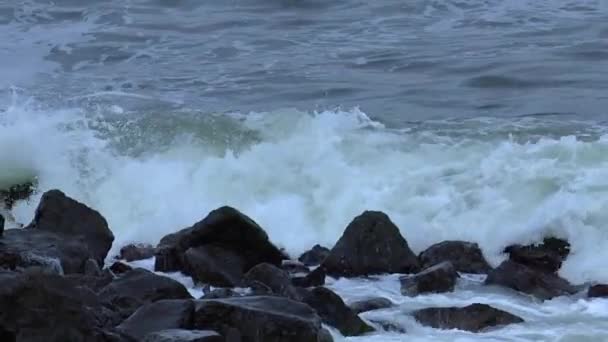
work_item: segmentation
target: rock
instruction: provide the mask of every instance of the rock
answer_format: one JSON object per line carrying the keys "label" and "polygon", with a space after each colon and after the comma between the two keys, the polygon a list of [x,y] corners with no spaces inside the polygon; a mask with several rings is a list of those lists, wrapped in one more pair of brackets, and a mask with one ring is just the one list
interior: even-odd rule
{"label": "rock", "polygon": [[318,342],[325,341],[327,337],[322,328],[321,320],[310,306],[283,297],[263,296],[247,296],[223,299],[205,300],[196,301],[196,308],[194,324],[194,329],[213,330],[225,336],[227,341],[235,341],[260,342]]}
{"label": "rock", "polygon": [[4,232],[5,220],[4,216],[0,214],[0,238],[1,238]]}
{"label": "rock", "polygon": [[407,242],[400,233],[399,230],[385,213],[374,211],[366,211],[351,222],[346,229],[342,236],[322,264],[328,275],[335,276],[353,277],[387,273],[410,273],[419,271],[418,259],[410,249]]}
{"label": "rock", "polygon": [[382,297],[378,297],[376,298],[372,298],[351,303],[349,306],[354,313],[359,314],[365,312],[371,311],[388,308],[389,308],[395,305],[389,299]]}
{"label": "rock", "polygon": [[126,318],[132,314],[140,307],[146,304],[165,299],[191,299],[192,297],[184,286],[175,280],[167,277],[157,275],[149,271],[138,268],[130,271],[117,278],[105,287],[98,293],[101,300],[114,306],[120,310],[122,316]]}
{"label": "rock", "polygon": [[560,269],[562,262],[568,257],[570,250],[570,244],[565,240],[554,238],[545,238],[542,244],[536,245],[528,245],[524,246],[518,245],[513,245],[506,248],[504,252],[510,254],[510,260],[544,272],[555,273]]}
{"label": "rock", "polygon": [[289,276],[285,271],[273,265],[266,263],[262,263],[252,268],[245,276],[245,281],[257,281],[269,287],[273,293],[282,296],[298,301],[302,299],[300,294],[293,285]]}
{"label": "rock", "polygon": [[155,248],[151,245],[147,244],[130,244],[123,247],[120,250],[119,258],[129,262],[140,260],[148,259],[154,257],[155,252]]}
{"label": "rock", "polygon": [[296,276],[292,277],[292,283],[297,287],[308,287],[321,286],[325,284],[326,273],[322,267],[318,267],[318,268],[314,270],[308,274],[304,276]]}
{"label": "rock", "polygon": [[30,181],[19,184],[12,185],[4,189],[0,189],[0,199],[3,199],[5,207],[8,209],[12,209],[13,206],[16,201],[28,199],[33,193],[36,185],[36,180]]}
{"label": "rock", "polygon": [[440,293],[453,291],[458,275],[450,261],[446,261],[431,267],[415,275],[400,277],[401,287],[401,292],[403,295],[414,296],[427,293]]}
{"label": "rock", "polygon": [[474,332],[479,332],[491,327],[504,326],[511,324],[525,322],[521,318],[507,312],[496,309],[488,305],[476,303],[465,307],[433,308],[429,308],[416,311],[414,314],[415,319],[423,325],[439,329],[456,329]]}
{"label": "rock", "polygon": [[160,300],[156,302],[147,304],[143,306],[116,328],[135,339],[140,340],[150,333],[168,329],[192,329],[195,309],[193,300]]}
{"label": "rock", "polygon": [[587,296],[590,298],[608,297],[608,285],[602,284],[597,284],[599,285],[594,285],[589,288],[588,291]]}
{"label": "rock", "polygon": [[90,259],[89,259],[85,262],[84,269],[84,274],[90,276],[97,277],[101,276],[102,272],[96,260]]}
{"label": "rock", "polygon": [[69,281],[58,275],[38,274],[31,272],[24,274],[19,274],[11,272],[0,272],[0,326],[0,330],[5,337],[4,341],[41,341],[58,342],[63,341],[86,342],[106,342],[109,335],[114,335],[117,341],[123,340],[119,334],[112,333],[111,327],[116,323],[115,314],[104,308],[93,292],[84,287],[75,286]]}
{"label": "rock", "polygon": [[202,330],[169,329],[152,333],[145,336],[142,342],[225,342],[224,338],[216,332],[212,331]]}
{"label": "rock", "polygon": [[155,271],[182,271],[191,276],[197,281],[217,286],[234,286],[239,284],[243,275],[256,265],[262,263],[269,263],[276,266],[280,266],[283,260],[288,258],[276,247],[269,240],[265,231],[250,218],[233,208],[229,207],[222,207],[209,213],[207,217],[193,226],[173,234],[165,236],[160,242],[156,252]]}
{"label": "rock", "polygon": [[445,241],[431,246],[419,255],[420,264],[423,269],[430,267],[445,261],[451,262],[456,271],[465,273],[480,274],[486,274],[492,269],[484,257],[482,251],[476,243],[460,241]]}
{"label": "rock", "polygon": [[325,323],[336,328],[345,336],[358,336],[375,330],[368,325],[351,309],[347,306],[339,296],[332,291],[324,287],[318,287],[311,290],[303,300],[303,302],[311,306],[319,315],[323,321]]}
{"label": "rock", "polygon": [[204,294],[200,299],[215,299],[228,298],[238,296],[240,295],[231,289],[227,288],[218,288]]}
{"label": "rock", "polygon": [[321,264],[330,253],[330,251],[328,248],[321,246],[317,244],[310,250],[302,254],[298,259],[302,263],[307,266],[316,266]]}
{"label": "rock", "polygon": [[298,261],[292,260],[283,260],[281,267],[281,268],[289,273],[309,273],[310,271],[309,267]]}
{"label": "rock", "polygon": [[485,284],[490,285],[497,285],[507,287],[512,289],[518,291],[532,295],[540,299],[545,300],[559,296],[572,294],[576,292],[576,288],[571,285],[568,281],[552,273],[548,273],[508,260],[501,264],[495,269],[488,274]]}
{"label": "rock", "polygon": [[113,281],[114,277],[111,273],[106,271],[102,271],[100,275],[93,275],[73,274],[67,275],[63,277],[70,282],[74,286],[81,286],[89,288],[92,291],[96,293],[103,288],[109,284]]}
{"label": "rock", "polygon": [[380,326],[384,331],[397,333],[401,334],[405,334],[407,333],[406,329],[399,325],[398,323],[394,322],[386,321],[372,320],[371,322]]}
{"label": "rock", "polygon": [[113,273],[117,275],[125,273],[132,270],[133,268],[129,265],[125,263],[118,261],[117,261],[113,263],[109,268]]}
{"label": "rock", "polygon": [[95,260],[102,266],[114,239],[114,237],[104,217],[96,211],[68,197],[62,192],[58,190],[51,190],[44,193],[36,210],[34,219],[27,228],[58,234],[63,236],[67,239],[80,239],[86,246]]}

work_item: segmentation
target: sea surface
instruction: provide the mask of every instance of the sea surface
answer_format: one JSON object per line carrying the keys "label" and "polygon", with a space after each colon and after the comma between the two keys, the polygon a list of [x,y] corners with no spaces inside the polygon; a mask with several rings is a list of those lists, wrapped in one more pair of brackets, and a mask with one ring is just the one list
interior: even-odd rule
{"label": "sea surface", "polygon": [[[14,224],[30,222],[41,192],[56,187],[102,212],[116,235],[116,247],[129,242],[157,242],[161,236],[190,225],[225,203],[241,209],[264,227],[273,241],[295,256],[319,242],[331,248],[351,219],[366,209],[386,211],[417,253],[446,238],[477,242],[493,266],[504,260],[503,247],[513,243],[532,243],[549,234],[570,240],[573,250],[559,274],[576,284],[608,281],[608,0],[220,0],[92,0],[20,1],[0,0],[0,187],[36,178],[39,192],[29,201],[19,202],[13,210]],[[369,321],[389,321],[408,332],[381,332],[345,341],[608,341],[608,300],[587,300],[581,295],[542,302],[501,289],[481,286],[482,279],[464,275],[455,294],[401,297],[397,276],[330,281],[330,285],[349,302],[371,295],[385,296],[400,304],[395,308],[362,314]],[[408,313],[423,306],[466,305],[474,302],[488,303],[524,317],[526,323],[483,334],[429,329],[418,325]]]}

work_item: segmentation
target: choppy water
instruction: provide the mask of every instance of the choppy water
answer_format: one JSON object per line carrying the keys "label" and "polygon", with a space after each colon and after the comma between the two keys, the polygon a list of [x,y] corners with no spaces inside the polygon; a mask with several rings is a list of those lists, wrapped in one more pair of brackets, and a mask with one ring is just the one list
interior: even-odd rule
{"label": "choppy water", "polygon": [[[332,0],[128,1],[0,1],[0,186],[36,176],[42,191],[56,187],[100,210],[108,219],[119,244],[130,241],[156,242],[164,234],[192,224],[223,203],[238,207],[262,224],[274,240],[295,255],[318,242],[331,246],[354,216],[367,208],[387,211],[417,252],[445,238],[477,241],[493,264],[502,261],[501,248],[513,242],[533,242],[548,232],[571,240],[572,253],[560,273],[573,282],[608,281],[608,111],[608,1],[457,0],[363,1]],[[519,296],[466,283],[454,296],[427,296],[414,299],[401,298],[391,277],[369,285],[362,280],[336,282],[332,285],[348,300],[378,292],[401,304],[398,309],[364,315],[398,319],[410,332],[406,335],[388,333],[354,339],[358,341],[465,340],[608,341],[608,301],[561,298],[541,305]],[[462,303],[475,300],[493,303],[523,316],[528,324],[482,335],[437,331],[420,327],[407,314],[414,307]],[[18,204],[13,211],[17,221],[29,222],[37,200]]]}

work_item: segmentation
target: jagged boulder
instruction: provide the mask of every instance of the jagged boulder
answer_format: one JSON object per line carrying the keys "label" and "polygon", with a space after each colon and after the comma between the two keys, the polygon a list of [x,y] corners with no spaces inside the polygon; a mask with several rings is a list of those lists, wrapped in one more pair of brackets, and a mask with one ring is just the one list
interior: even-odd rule
{"label": "jagged boulder", "polygon": [[435,293],[450,292],[454,290],[455,285],[458,275],[451,262],[447,261],[431,267],[417,274],[408,276],[404,276],[400,278],[401,286],[401,292],[403,295],[414,296],[427,293]]}
{"label": "jagged boulder", "polygon": [[461,241],[444,241],[433,245],[428,248],[419,255],[421,267],[425,269],[440,263],[447,261],[451,262],[456,271],[465,273],[482,274],[486,274],[492,269],[484,257],[482,251],[476,243]]}
{"label": "jagged boulder", "polygon": [[509,246],[505,249],[505,253],[508,253],[511,261],[524,265],[530,268],[549,273],[555,273],[560,269],[562,262],[566,259],[570,252],[570,245],[566,240],[555,238],[545,238],[541,244],[521,246],[522,245],[515,245]]}

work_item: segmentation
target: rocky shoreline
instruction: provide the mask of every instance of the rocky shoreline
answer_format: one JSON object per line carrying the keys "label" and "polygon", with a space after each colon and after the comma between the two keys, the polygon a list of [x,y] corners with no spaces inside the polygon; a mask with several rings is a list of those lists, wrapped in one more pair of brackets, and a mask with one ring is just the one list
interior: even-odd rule
{"label": "rocky shoreline", "polygon": [[[318,245],[295,259],[275,246],[262,227],[235,208],[221,206],[193,225],[163,237],[157,246],[137,245],[122,246],[119,256],[107,256],[115,239],[104,217],[96,211],[55,189],[43,194],[32,222],[21,229],[4,229],[4,218],[0,215],[0,341],[228,341],[232,342],[333,341],[327,326],[345,336],[372,334],[384,326],[361,319],[359,313],[391,307],[393,303],[385,298],[372,298],[347,305],[340,296],[325,286],[326,277],[365,277],[384,274],[402,274],[399,279],[403,296],[452,292],[461,273],[486,275],[486,286],[499,286],[528,295],[540,301],[587,291],[587,297],[608,297],[608,285],[576,286],[556,274],[570,252],[568,241],[548,236],[538,245],[513,245],[505,249],[508,259],[495,268],[488,265],[478,244],[462,241],[442,241],[416,255],[391,219],[380,211],[366,211],[352,220],[337,243],[330,249]],[[522,318],[482,303],[472,302],[460,307],[433,307],[417,310],[411,314],[420,324],[437,329],[456,329],[478,332],[524,322]],[[160,272],[181,272],[205,289],[202,298],[194,298],[180,282],[165,276]],[[153,258],[156,273],[140,268],[133,268],[128,262]]]}

